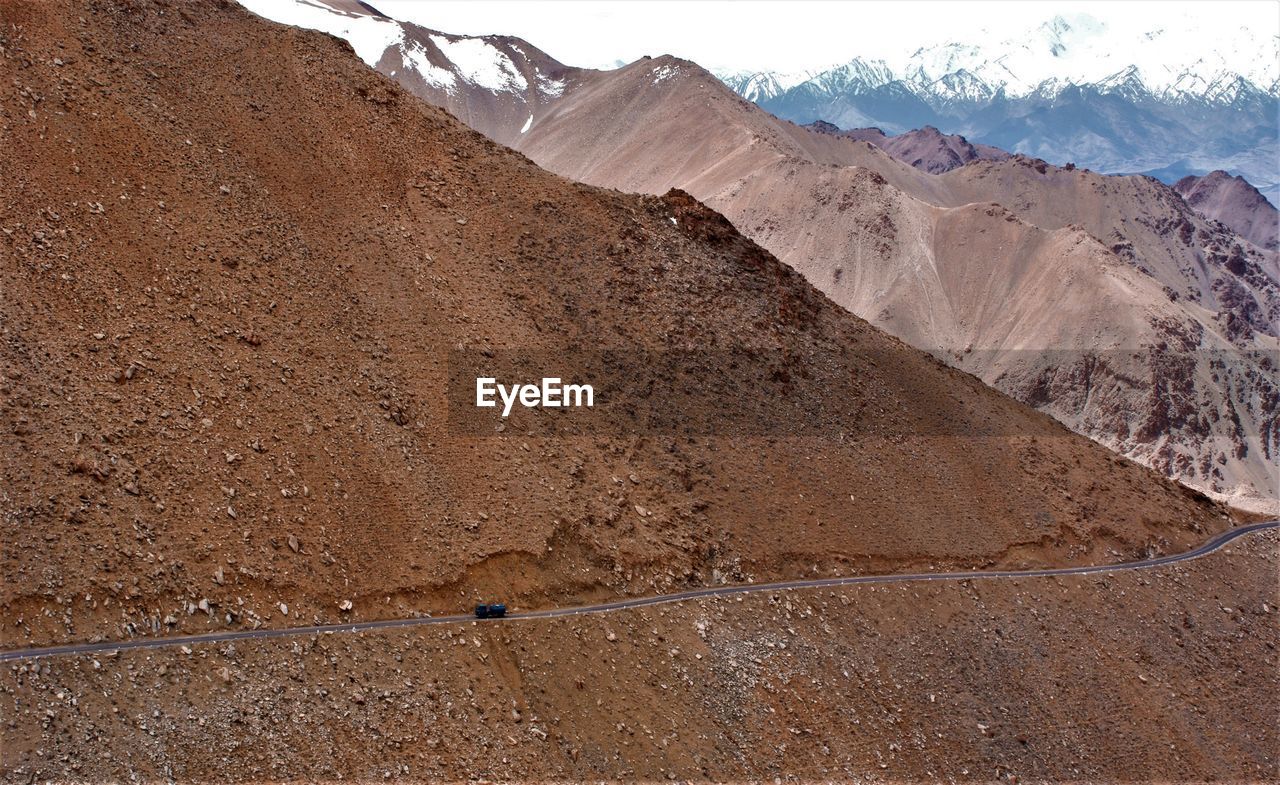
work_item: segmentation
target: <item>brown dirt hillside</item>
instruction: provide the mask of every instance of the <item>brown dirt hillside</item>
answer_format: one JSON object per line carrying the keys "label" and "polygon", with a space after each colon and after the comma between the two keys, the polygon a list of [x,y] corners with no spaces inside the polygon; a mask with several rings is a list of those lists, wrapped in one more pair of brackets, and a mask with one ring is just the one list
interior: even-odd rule
{"label": "brown dirt hillside", "polygon": [[[1113,454],[852,316],[689,196],[637,197],[571,183],[496,145],[362,65],[341,41],[265,22],[231,3],[8,2],[0,4],[4,110],[0,192],[0,519],[3,645],[450,611],[498,595],[520,607],[688,585],[865,570],[1106,561],[1186,548],[1228,524],[1220,507]],[[468,401],[449,392],[452,368],[521,356],[526,380],[553,360],[587,368],[600,348],[666,360],[623,363],[600,392],[618,397],[589,420],[573,413],[462,425]],[[631,418],[634,408],[687,415],[691,428]]]}

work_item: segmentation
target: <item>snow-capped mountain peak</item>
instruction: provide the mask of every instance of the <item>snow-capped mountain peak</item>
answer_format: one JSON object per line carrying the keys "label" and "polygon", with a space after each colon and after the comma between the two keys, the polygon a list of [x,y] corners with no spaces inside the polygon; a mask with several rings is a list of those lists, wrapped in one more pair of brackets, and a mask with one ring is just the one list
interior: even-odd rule
{"label": "snow-capped mountain peak", "polygon": [[977,76],[962,68],[946,75],[929,84],[927,88],[940,99],[946,101],[967,101],[972,102],[983,101],[991,98],[995,91],[991,86]]}
{"label": "snow-capped mountain peak", "polygon": [[[985,96],[1001,90],[1007,97],[1023,97],[1037,92],[1042,84],[1062,84],[1158,94],[1173,90],[1178,94],[1221,100],[1221,74],[1231,74],[1260,91],[1276,95],[1275,86],[1280,78],[1280,41],[1275,37],[1244,28],[1221,40],[1208,40],[1188,21],[1175,17],[1136,35],[1114,32],[1107,24],[1087,14],[1057,15],[1019,36],[996,42],[953,40],[918,48],[897,62],[869,61],[856,57],[844,64],[813,75],[807,82],[840,89],[847,81],[874,87],[897,79],[913,86],[925,99],[936,85],[943,100],[952,100],[957,81],[986,86]],[[788,89],[781,74],[753,73],[753,83],[771,85],[751,100],[771,97]],[[736,88],[736,82],[725,74],[725,82]],[[865,70],[874,62],[874,78]]]}
{"label": "snow-capped mountain peak", "polygon": [[779,116],[805,125],[820,119],[844,128],[875,126],[899,134],[929,123],[972,140],[1062,163],[1070,162],[1107,172],[1143,172],[1171,180],[1220,168],[1244,175],[1268,196],[1280,191],[1280,172],[1276,165],[1278,100],[1280,96],[1280,37],[1263,30],[1227,29],[1225,33],[1206,31],[1189,14],[1165,10],[1146,28],[1117,29],[1087,14],[1057,15],[1005,40],[985,38],[981,31],[970,38],[935,42],[888,62],[860,57],[813,75],[789,90],[772,73],[753,73],[751,83],[768,87],[747,92],[728,77],[725,83]]}
{"label": "snow-capped mountain peak", "polygon": [[411,68],[427,87],[454,93],[470,87],[511,95],[519,100],[530,96],[557,96],[565,88],[554,72],[564,68],[541,52],[528,52],[513,40],[495,36],[469,36],[440,33],[375,15],[366,5],[354,11],[345,9],[339,0],[295,0],[288,2],[273,0],[240,0],[249,10],[279,22],[322,31],[347,40],[360,58],[369,65],[377,67],[389,58],[393,65],[387,69],[395,77],[398,69]]}

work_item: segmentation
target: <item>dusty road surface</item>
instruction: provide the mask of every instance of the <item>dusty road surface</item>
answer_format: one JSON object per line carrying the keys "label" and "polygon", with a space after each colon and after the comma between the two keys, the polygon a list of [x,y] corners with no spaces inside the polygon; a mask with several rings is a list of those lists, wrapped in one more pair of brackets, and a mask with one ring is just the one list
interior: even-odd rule
{"label": "dusty road surface", "polygon": [[[745,584],[709,587],[655,596],[630,598],[595,604],[552,608],[510,613],[501,621],[552,618],[604,613],[713,597],[854,585],[1013,578],[1026,578],[1113,573],[1147,569],[1196,559],[1211,553],[1242,536],[1280,527],[1280,521],[1265,521],[1246,525],[1220,533],[1192,551],[1125,563],[1043,569],[865,575],[777,582],[765,584]],[[127,649],[168,647],[322,634],[336,634],[440,624],[460,624],[476,620],[473,615],[462,614],[447,616],[378,620],[354,623],[234,631],[162,638],[146,638],[0,651],[0,661],[32,659],[59,655],[109,653]]]}
{"label": "dusty road surface", "polygon": [[742,594],[606,613],[506,622],[473,622],[170,647],[6,663],[0,679],[4,781],[103,782],[133,778],[231,782],[373,780],[424,782],[479,777],[501,780],[768,780],[789,775],[800,780],[1028,781],[1275,781],[1280,743],[1273,720],[1280,708],[1279,537],[1272,529],[1237,538],[1203,557],[1144,569],[1093,574],[870,584]]}

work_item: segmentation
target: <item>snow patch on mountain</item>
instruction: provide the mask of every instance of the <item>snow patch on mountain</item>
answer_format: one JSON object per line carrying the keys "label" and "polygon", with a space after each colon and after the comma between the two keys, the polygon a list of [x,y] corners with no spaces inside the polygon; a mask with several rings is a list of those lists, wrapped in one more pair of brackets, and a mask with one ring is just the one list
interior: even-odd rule
{"label": "snow patch on mountain", "polygon": [[349,14],[311,0],[295,0],[289,4],[275,0],[242,0],[241,4],[254,13],[281,23],[318,30],[348,41],[360,59],[370,66],[374,66],[388,48],[400,44],[403,39],[403,29],[394,21],[370,16]]}
{"label": "snow patch on mountain", "polygon": [[389,55],[390,75],[400,77],[397,65],[417,73],[427,88],[439,89],[457,97],[475,87],[495,93],[508,94],[521,103],[527,102],[531,91],[546,99],[561,98],[569,84],[558,70],[553,69],[554,77],[541,69],[558,65],[539,52],[529,52],[515,39],[505,37],[452,35],[426,29],[367,13],[360,13],[331,5],[325,0],[245,0],[242,4],[252,12],[281,23],[318,30],[347,40],[364,62],[376,68]]}
{"label": "snow patch on mountain", "polygon": [[496,92],[505,90],[522,91],[528,89],[528,84],[507,55],[482,38],[460,38],[454,39],[441,35],[431,35],[431,40],[455,67],[462,78],[473,84]]}
{"label": "snow patch on mountain", "polygon": [[923,85],[962,70],[992,87],[1003,89],[1010,98],[1034,93],[1045,80],[1056,79],[1079,85],[1116,83],[1120,90],[1137,83],[1150,93],[1161,94],[1176,88],[1195,89],[1197,76],[1231,73],[1257,85],[1273,84],[1280,75],[1280,52],[1276,37],[1243,27],[1221,40],[1208,40],[1190,16],[1175,17],[1131,39],[1112,32],[1106,23],[1086,14],[1058,15],[1025,34],[993,45],[971,42],[949,42],[917,50],[904,62],[894,64],[894,70]]}
{"label": "snow patch on mountain", "polygon": [[538,74],[538,88],[541,94],[548,97],[557,98],[562,96],[567,86],[567,82],[562,79],[554,79],[542,74]]}
{"label": "snow patch on mountain", "polygon": [[417,72],[427,85],[434,87],[449,90],[457,87],[457,80],[454,74],[447,69],[435,65],[429,61],[427,51],[418,42],[409,42],[408,45],[401,45],[401,52],[403,61]]}
{"label": "snow patch on mountain", "polygon": [[676,66],[663,65],[653,70],[653,84],[658,84],[665,80],[678,74],[679,70]]}
{"label": "snow patch on mountain", "polygon": [[788,74],[773,72],[734,71],[715,74],[734,91],[748,100],[755,102],[769,99],[816,76],[816,72],[805,72]]}
{"label": "snow patch on mountain", "polygon": [[1192,15],[1162,8],[1146,31],[1116,30],[1086,14],[1056,16],[1006,41],[979,33],[968,39],[933,43],[885,61],[859,57],[812,75],[740,72],[717,74],[731,89],[781,118],[804,124],[821,119],[846,129],[873,126],[898,134],[931,124],[982,143],[1060,163],[1071,163],[1109,173],[1146,173],[1172,182],[1183,176],[1221,169],[1244,176],[1266,196],[1280,191],[1280,166],[1276,165],[1280,134],[1275,118],[1280,107],[1280,37],[1272,30],[1227,29],[1225,34],[1204,30]]}

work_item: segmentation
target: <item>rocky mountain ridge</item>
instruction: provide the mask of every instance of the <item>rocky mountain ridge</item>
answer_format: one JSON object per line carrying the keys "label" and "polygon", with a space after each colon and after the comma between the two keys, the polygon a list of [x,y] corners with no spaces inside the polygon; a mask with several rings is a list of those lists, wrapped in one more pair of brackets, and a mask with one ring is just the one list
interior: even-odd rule
{"label": "rocky mountain ridge", "polygon": [[915,168],[934,174],[946,172],[977,160],[1005,160],[1011,156],[1008,152],[986,145],[973,145],[964,136],[944,134],[934,127],[930,126],[890,136],[878,128],[864,128],[844,130],[824,121],[817,121],[804,127],[818,132],[873,144],[896,158]]}
{"label": "rocky mountain ridge", "polygon": [[[3,573],[0,595],[8,645],[443,613],[495,596],[528,607],[703,584],[913,565],[1058,562],[1182,548],[1227,525],[1222,507],[1117,456],[851,315],[687,193],[629,195],[572,182],[491,141],[357,60],[343,40],[270,23],[231,3],[59,2],[7,5],[0,46],[9,124],[0,167],[20,174],[0,187],[0,395]],[[601,385],[596,413],[526,410],[507,418],[473,406],[475,380],[456,376],[472,366],[497,369],[507,381],[589,372]]]}
{"label": "rocky mountain ridge", "polygon": [[1221,222],[1259,247],[1275,251],[1280,245],[1277,237],[1280,232],[1280,212],[1255,188],[1243,178],[1218,170],[1201,177],[1187,176],[1172,186],[1199,215]]}

